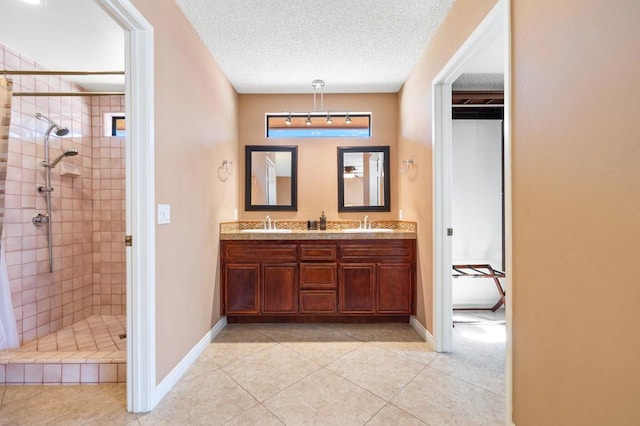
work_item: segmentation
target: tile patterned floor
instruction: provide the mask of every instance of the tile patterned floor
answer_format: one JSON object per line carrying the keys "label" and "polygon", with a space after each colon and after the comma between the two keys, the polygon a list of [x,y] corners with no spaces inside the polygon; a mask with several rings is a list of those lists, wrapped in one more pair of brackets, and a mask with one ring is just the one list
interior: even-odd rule
{"label": "tile patterned floor", "polygon": [[119,337],[126,329],[126,320],[124,315],[108,316],[100,316],[94,315],[52,334],[28,343],[15,350],[0,351],[0,383],[18,384],[105,383],[124,383],[126,379],[126,340]]}
{"label": "tile patterned floor", "polygon": [[446,354],[433,353],[408,324],[294,324],[286,325],[264,324],[228,325],[163,400],[151,413],[136,415],[125,412],[125,385],[81,386],[0,386],[0,424],[24,424],[197,425],[448,425],[504,425],[504,326],[492,324],[456,324],[454,331],[454,352]]}
{"label": "tile patterned floor", "polygon": [[19,348],[19,351],[52,351],[69,352],[126,351],[126,338],[121,340],[118,336],[126,331],[126,315],[93,315],[70,326],[26,344]]}

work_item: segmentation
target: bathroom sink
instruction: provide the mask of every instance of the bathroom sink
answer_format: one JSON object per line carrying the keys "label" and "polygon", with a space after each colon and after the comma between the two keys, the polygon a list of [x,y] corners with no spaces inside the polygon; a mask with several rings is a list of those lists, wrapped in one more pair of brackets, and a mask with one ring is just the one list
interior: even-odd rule
{"label": "bathroom sink", "polygon": [[383,228],[374,228],[372,229],[344,229],[343,232],[348,233],[385,233],[394,232],[394,230],[393,229]]}
{"label": "bathroom sink", "polygon": [[293,231],[290,229],[246,229],[239,232],[244,233],[290,233]]}

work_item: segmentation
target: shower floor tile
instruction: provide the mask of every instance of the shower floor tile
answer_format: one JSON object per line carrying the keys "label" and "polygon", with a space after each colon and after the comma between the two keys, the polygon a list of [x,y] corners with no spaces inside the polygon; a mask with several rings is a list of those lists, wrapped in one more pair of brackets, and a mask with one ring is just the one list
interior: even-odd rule
{"label": "shower floor tile", "polygon": [[126,315],[109,316],[103,315],[93,315],[70,326],[64,328],[50,335],[43,337],[20,348],[20,350],[34,351],[79,351],[83,352],[94,351],[124,351],[126,348],[126,339],[120,339],[119,335],[125,333],[126,327]]}
{"label": "shower floor tile", "polygon": [[94,315],[56,332],[28,343],[17,349],[0,351],[0,385],[5,383],[22,384],[101,383],[124,383],[126,379],[126,338],[120,339],[120,335],[126,332],[126,315],[105,316]]}

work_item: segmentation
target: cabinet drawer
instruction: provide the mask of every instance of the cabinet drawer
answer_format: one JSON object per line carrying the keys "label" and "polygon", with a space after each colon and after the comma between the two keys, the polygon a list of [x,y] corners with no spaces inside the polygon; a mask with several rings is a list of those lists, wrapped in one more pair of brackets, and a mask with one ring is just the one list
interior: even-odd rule
{"label": "cabinet drawer", "polygon": [[301,288],[336,288],[337,282],[337,263],[300,263],[300,277],[299,282]]}
{"label": "cabinet drawer", "polygon": [[329,290],[302,290],[300,293],[300,312],[304,314],[335,314],[337,311],[337,305],[336,292]]}
{"label": "cabinet drawer", "polygon": [[301,244],[299,247],[299,256],[300,260],[305,261],[335,261],[337,256],[337,246],[334,244]]}
{"label": "cabinet drawer", "polygon": [[363,241],[356,243],[345,243],[340,245],[340,259],[343,261],[355,262],[372,261],[384,263],[389,262],[408,261],[412,260],[415,250],[413,240],[384,240],[372,242]]}
{"label": "cabinet drawer", "polygon": [[223,259],[232,262],[289,262],[296,261],[297,257],[297,244],[276,244],[272,243],[260,244],[239,244],[237,243],[231,244],[226,243],[223,247]]}

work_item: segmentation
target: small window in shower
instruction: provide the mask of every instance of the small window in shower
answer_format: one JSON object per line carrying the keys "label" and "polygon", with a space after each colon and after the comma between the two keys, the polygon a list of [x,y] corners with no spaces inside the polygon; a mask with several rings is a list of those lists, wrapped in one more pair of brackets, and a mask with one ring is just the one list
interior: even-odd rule
{"label": "small window in shower", "polygon": [[125,114],[122,112],[118,113],[105,113],[103,125],[104,129],[104,136],[111,137],[124,137],[126,134],[126,123]]}

